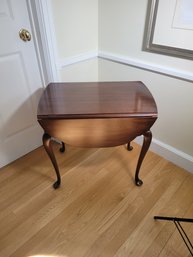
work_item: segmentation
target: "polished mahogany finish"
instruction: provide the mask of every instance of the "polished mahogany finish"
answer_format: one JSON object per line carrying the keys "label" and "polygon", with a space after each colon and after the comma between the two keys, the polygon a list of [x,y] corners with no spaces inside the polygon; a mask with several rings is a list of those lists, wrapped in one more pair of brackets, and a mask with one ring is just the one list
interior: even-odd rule
{"label": "polished mahogany finish", "polygon": [[138,176],[140,167],[151,142],[152,135],[150,129],[157,118],[157,111],[156,104],[150,92],[142,82],[136,81],[131,82],[96,82],[74,83],[52,83],[47,86],[39,102],[37,118],[45,133],[43,137],[44,146],[54,166],[57,176],[57,180],[53,187],[57,188],[60,184],[60,176],[58,167],[51,146],[51,136],[59,139],[62,143],[61,151],[65,151],[65,143],[76,146],[85,147],[106,147],[115,146],[128,143],[127,149],[131,150],[130,142],[136,137],[140,135],[144,135],[144,140],[137,167],[135,177],[135,181],[137,185],[141,185],[142,183]]}
{"label": "polished mahogany finish", "polygon": [[155,102],[151,94],[142,82],[136,81],[138,82],[103,82],[69,83],[52,83],[48,85],[42,96],[38,109],[38,119],[45,119],[46,117],[50,119],[56,119],[100,118],[112,118],[135,117],[157,117],[157,110]]}

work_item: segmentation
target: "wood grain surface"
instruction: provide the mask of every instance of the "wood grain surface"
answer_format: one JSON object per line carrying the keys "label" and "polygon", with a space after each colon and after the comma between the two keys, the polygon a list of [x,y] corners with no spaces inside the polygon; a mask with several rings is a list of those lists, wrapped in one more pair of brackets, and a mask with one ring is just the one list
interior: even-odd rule
{"label": "wood grain surface", "polygon": [[64,119],[71,118],[69,119],[88,118],[133,117],[157,117],[157,109],[156,104],[150,92],[142,82],[138,81],[132,82],[88,82],[66,83],[52,83],[48,85],[40,100],[38,110],[38,119],[46,119],[44,118],[54,119],[59,118]]}

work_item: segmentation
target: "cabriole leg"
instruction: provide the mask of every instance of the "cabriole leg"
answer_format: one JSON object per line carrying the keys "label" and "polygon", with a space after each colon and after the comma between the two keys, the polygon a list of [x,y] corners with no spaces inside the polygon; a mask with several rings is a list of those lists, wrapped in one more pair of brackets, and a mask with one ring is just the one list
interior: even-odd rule
{"label": "cabriole leg", "polygon": [[60,152],[63,152],[61,153],[65,152],[65,146],[64,142],[61,142],[62,146],[60,148]]}
{"label": "cabriole leg", "polygon": [[139,179],[139,173],[141,165],[146,154],[148,150],[151,143],[152,138],[152,134],[151,131],[148,131],[143,134],[144,138],[142,147],[138,161],[136,170],[135,175],[135,182],[137,186],[141,186],[143,183],[143,181]]}
{"label": "cabriole leg", "polygon": [[58,166],[53,151],[51,144],[51,136],[46,133],[44,133],[43,138],[42,137],[44,147],[54,167],[56,173],[57,179],[57,180],[53,185],[54,189],[56,189],[60,186],[61,180],[61,179]]}
{"label": "cabriole leg", "polygon": [[127,150],[129,151],[133,150],[133,146],[132,148],[131,143],[130,141],[127,145]]}

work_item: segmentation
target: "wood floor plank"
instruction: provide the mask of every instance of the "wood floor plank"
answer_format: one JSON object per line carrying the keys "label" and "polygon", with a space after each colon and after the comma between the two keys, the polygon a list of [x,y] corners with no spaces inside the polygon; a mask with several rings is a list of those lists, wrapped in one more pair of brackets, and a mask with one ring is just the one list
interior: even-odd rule
{"label": "wood floor plank", "polygon": [[[170,180],[169,183],[165,188],[165,192],[163,194],[147,215],[145,216],[143,220],[129,238],[125,241],[124,245],[120,248],[118,252],[115,256],[125,256],[126,253],[134,257],[139,255],[142,256],[151,244],[151,243],[158,235],[163,225],[163,223],[158,221],[154,221],[153,217],[157,211],[159,214],[159,209],[162,209],[164,199],[165,204],[169,206],[172,206],[173,202],[174,194],[176,194],[176,190],[180,190],[181,187],[179,183],[176,183],[176,185],[174,181],[171,188],[170,184]],[[179,200],[182,204],[187,199],[182,193]],[[175,216],[181,213],[182,215],[183,211],[183,206],[179,206],[180,212],[175,210]],[[167,240],[168,236],[171,237],[171,234],[174,232],[175,228],[172,228],[171,232],[167,236],[166,233],[164,239]],[[165,216],[167,215],[167,209],[166,211],[164,207]],[[188,179],[184,180],[188,183]],[[190,197],[188,201],[191,201]],[[189,204],[187,203],[186,207]],[[149,255],[145,255],[143,256],[147,256]],[[156,242],[159,243],[159,241]],[[173,187],[176,186],[175,188]],[[175,207],[175,202],[174,205]]]}
{"label": "wood floor plank", "polygon": [[[41,255],[45,257],[125,257],[129,256],[136,257],[160,257],[169,256],[188,257],[189,255],[173,224],[165,221],[157,221],[153,220],[154,215],[193,217],[193,175],[153,153],[148,152],[141,169],[140,176],[144,182],[143,187],[137,187],[134,183],[134,177],[136,165],[141,147],[134,143],[134,151],[128,152],[125,146],[111,148],[91,149],[84,149],[67,146],[64,154],[59,153],[59,144],[53,144],[62,177],[62,186],[56,191],[52,187],[55,177],[51,163],[42,146],[0,170],[0,257],[36,257]],[[193,242],[193,228],[187,224],[182,224]]]}

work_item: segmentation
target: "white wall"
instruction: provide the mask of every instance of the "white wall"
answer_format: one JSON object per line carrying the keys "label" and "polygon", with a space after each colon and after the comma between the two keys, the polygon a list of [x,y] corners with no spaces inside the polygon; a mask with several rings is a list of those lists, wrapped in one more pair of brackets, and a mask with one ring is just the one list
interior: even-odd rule
{"label": "white wall", "polygon": [[148,53],[142,50],[143,40],[145,25],[148,2],[148,0],[124,0],[120,1],[112,0],[105,1],[103,0],[99,0],[99,51],[101,51],[120,55],[134,59],[139,61],[143,61],[150,64],[155,65],[164,66],[165,68],[178,70],[179,72],[192,73],[193,69],[193,63],[191,60],[187,60],[178,58],[170,57],[153,53]]}
{"label": "white wall", "polygon": [[66,66],[60,69],[60,77],[61,81],[70,82],[74,81],[75,82],[81,82],[88,81],[86,82],[98,81],[98,61],[97,57],[96,57],[89,60],[81,61],[83,62],[74,63],[70,65],[66,65]]}
{"label": "white wall", "polygon": [[[58,62],[57,64],[59,72],[60,78],[63,81],[81,81],[85,80],[92,81],[96,81],[98,78],[98,67],[97,60],[91,60],[96,59],[98,50],[98,0],[51,0],[51,5],[53,21],[53,26],[55,31],[56,39],[57,56]],[[81,62],[85,60],[85,63]]]}
{"label": "white wall", "polygon": [[[116,63],[104,60],[100,60],[99,71],[101,81],[117,81],[140,80],[144,82],[149,89],[153,95],[156,101],[158,109],[158,119],[154,125],[152,129],[154,139],[156,139],[165,144],[165,147],[168,148],[169,146],[173,147],[172,151],[181,151],[180,156],[183,157],[184,153],[190,156],[186,158],[190,159],[193,155],[193,145],[192,138],[193,124],[192,115],[193,105],[192,101],[193,91],[192,84],[188,82],[183,81],[158,74]],[[193,167],[187,168],[189,170],[193,170]],[[164,155],[164,157],[168,157]]]}
{"label": "white wall", "polygon": [[[154,96],[158,107],[159,117],[153,128],[153,132],[154,140],[162,150],[163,155],[169,159],[174,157],[164,155],[162,146],[164,145],[166,154],[176,154],[175,160],[177,164],[181,164],[189,170],[193,172],[193,138],[192,134],[193,130],[193,83],[180,79],[180,77],[187,78],[193,79],[193,61],[146,52],[142,51],[145,24],[148,0],[124,0],[120,1],[112,0],[107,1],[99,0],[99,52],[101,56],[105,56],[108,60],[99,60],[99,80],[103,81],[106,80],[140,80],[144,82],[150,90]],[[163,74],[155,73],[154,70],[163,73],[171,74],[179,77],[178,79],[167,76]],[[188,160],[186,166],[179,161],[180,157]],[[136,66],[135,68],[128,65],[124,65],[119,62],[126,64],[131,64]],[[151,71],[145,70],[150,69]]]}
{"label": "white wall", "polygon": [[[142,51],[145,24],[148,0],[124,0],[120,1],[114,0],[81,0],[77,1],[71,0],[51,0],[54,20],[54,25],[56,32],[57,52],[59,60],[59,72],[62,81],[83,81],[139,80],[143,81],[154,95],[158,107],[159,117],[152,130],[154,138],[152,149],[156,151],[163,156],[175,162],[188,170],[193,171],[193,138],[192,134],[193,130],[193,82],[193,61]],[[97,60],[97,54],[102,57]]]}

